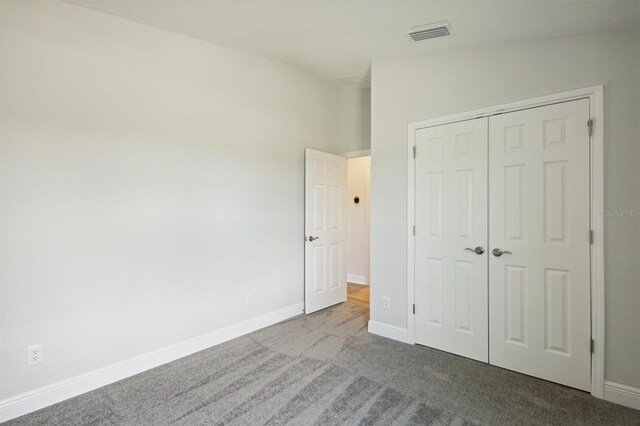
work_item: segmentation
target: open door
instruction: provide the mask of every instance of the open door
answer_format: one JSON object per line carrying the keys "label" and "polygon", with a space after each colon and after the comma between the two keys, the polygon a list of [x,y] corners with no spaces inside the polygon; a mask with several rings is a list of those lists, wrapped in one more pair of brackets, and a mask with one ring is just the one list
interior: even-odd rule
{"label": "open door", "polygon": [[305,313],[311,313],[346,300],[347,296],[346,245],[347,163],[343,157],[306,148],[305,155],[305,299]]}

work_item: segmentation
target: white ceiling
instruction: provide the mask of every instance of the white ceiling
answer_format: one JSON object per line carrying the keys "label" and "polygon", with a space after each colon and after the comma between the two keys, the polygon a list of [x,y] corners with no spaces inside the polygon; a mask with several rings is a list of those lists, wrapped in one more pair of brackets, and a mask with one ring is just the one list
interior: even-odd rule
{"label": "white ceiling", "polygon": [[[65,1],[180,34],[291,63],[326,78],[357,74],[366,77],[372,61],[472,48],[484,46],[636,26],[640,26],[640,0],[448,0],[444,1],[422,0],[65,0]],[[455,33],[453,37],[416,43],[409,40],[405,33],[411,27],[444,20],[449,20]]]}

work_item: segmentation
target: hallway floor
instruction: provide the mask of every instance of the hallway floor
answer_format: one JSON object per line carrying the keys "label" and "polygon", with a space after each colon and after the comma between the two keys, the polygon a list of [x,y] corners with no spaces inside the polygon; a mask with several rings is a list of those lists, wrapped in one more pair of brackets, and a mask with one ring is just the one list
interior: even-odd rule
{"label": "hallway floor", "polygon": [[370,300],[370,286],[358,284],[348,283],[347,286],[347,300],[351,302],[369,306]]}

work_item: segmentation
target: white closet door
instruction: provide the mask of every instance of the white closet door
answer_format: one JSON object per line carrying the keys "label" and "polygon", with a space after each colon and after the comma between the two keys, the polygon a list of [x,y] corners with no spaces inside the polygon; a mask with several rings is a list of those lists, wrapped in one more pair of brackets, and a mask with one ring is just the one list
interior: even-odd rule
{"label": "white closet door", "polygon": [[418,130],[416,134],[415,189],[415,284],[416,318],[415,339],[417,343],[485,362],[488,360],[487,275],[488,254],[484,251],[487,247],[487,198],[488,118],[473,120]]}
{"label": "white closet door", "polygon": [[347,297],[346,245],[347,163],[344,157],[306,148],[305,155],[305,313],[311,313],[345,301]]}
{"label": "white closet door", "polygon": [[[584,390],[590,390],[590,345],[589,138],[588,134],[589,100],[579,100],[490,117],[490,246],[490,363],[495,365]],[[504,254],[497,256],[496,250],[504,250]]]}

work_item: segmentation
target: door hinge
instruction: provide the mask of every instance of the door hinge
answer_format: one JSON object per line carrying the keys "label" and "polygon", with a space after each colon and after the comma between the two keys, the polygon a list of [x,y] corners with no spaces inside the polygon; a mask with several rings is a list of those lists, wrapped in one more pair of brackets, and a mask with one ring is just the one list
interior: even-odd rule
{"label": "door hinge", "polygon": [[412,231],[414,237],[416,234],[416,229],[415,225],[413,225],[413,228]]}
{"label": "door hinge", "polygon": [[589,132],[589,136],[592,136],[593,134],[594,119],[592,118],[587,121],[587,124]]}
{"label": "door hinge", "polygon": [[595,342],[593,338],[591,338],[590,341],[590,352],[593,353],[594,353],[595,347]]}
{"label": "door hinge", "polygon": [[414,144],[413,149],[413,157],[415,160],[416,156],[416,147]]}
{"label": "door hinge", "polygon": [[593,244],[594,242],[594,232],[595,231],[591,230],[589,232],[589,240],[590,244]]}
{"label": "door hinge", "polygon": [[417,313],[416,312],[415,304],[413,304],[413,314]]}

